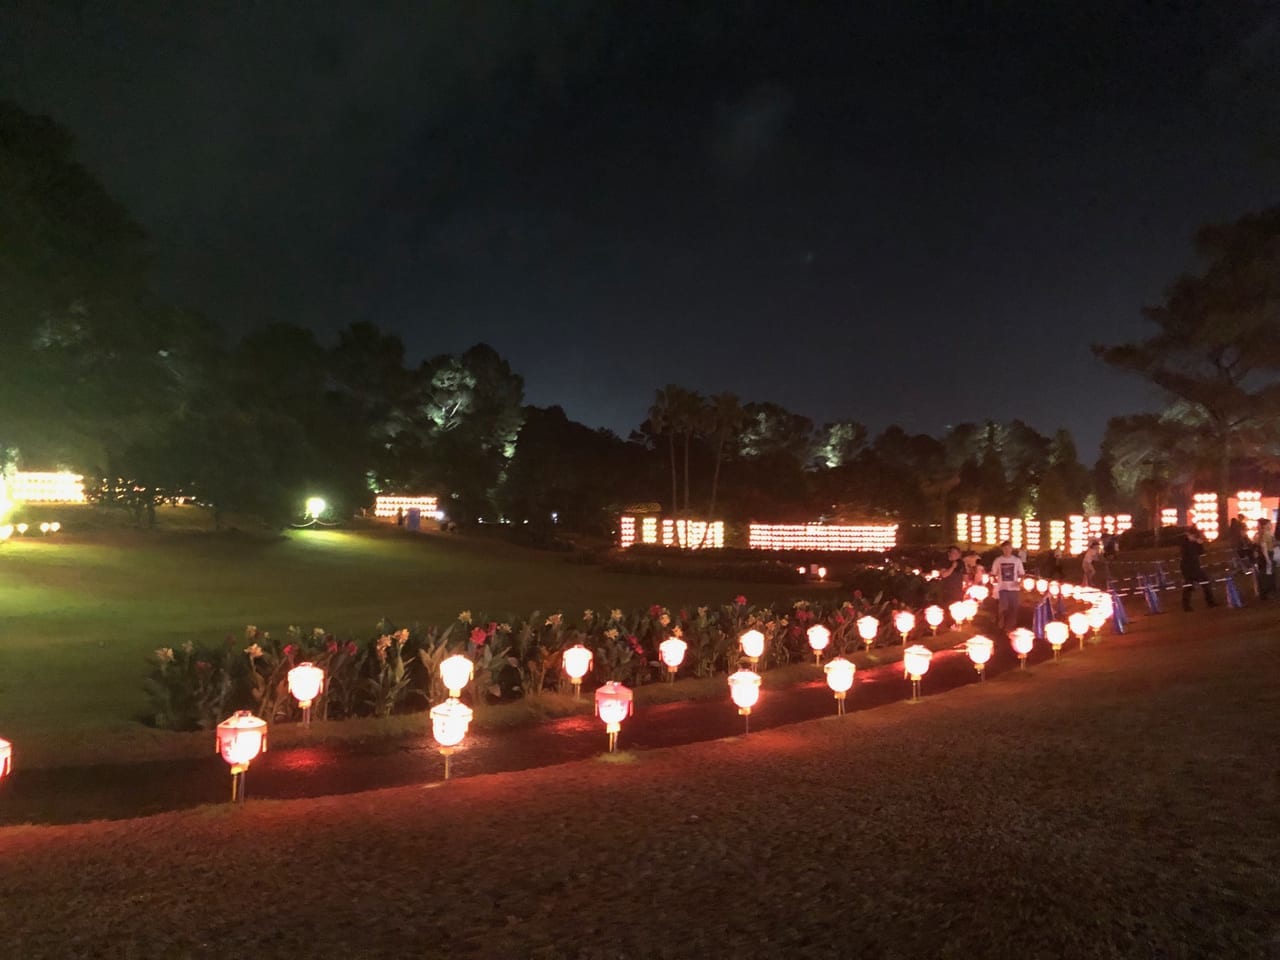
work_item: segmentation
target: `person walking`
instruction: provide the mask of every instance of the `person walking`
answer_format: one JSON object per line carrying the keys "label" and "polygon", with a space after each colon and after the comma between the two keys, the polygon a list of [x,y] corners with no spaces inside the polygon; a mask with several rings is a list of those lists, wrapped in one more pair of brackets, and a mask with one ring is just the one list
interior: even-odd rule
{"label": "person walking", "polygon": [[960,549],[955,545],[948,547],[947,556],[947,564],[940,573],[939,578],[942,606],[947,607],[952,603],[963,599],[965,587],[964,580],[965,568]]}
{"label": "person walking", "polygon": [[1007,540],[1001,544],[1001,555],[992,562],[991,573],[997,597],[1001,629],[1007,633],[1017,627],[1018,612],[1021,589],[1021,581],[1025,574],[1024,566],[1020,558],[1014,554],[1011,542]]}
{"label": "person walking", "polygon": [[1216,606],[1209,579],[1203,570],[1200,557],[1205,553],[1203,534],[1193,525],[1184,534],[1180,543],[1180,563],[1183,582],[1182,603],[1184,611],[1192,611],[1191,599],[1197,583],[1202,586],[1206,606],[1211,607]]}
{"label": "person walking", "polygon": [[1271,520],[1263,518],[1259,520],[1255,544],[1256,550],[1256,562],[1259,596],[1261,600],[1266,601],[1270,599],[1276,588],[1275,566],[1276,562],[1276,543]]}
{"label": "person walking", "polygon": [[1098,541],[1094,540],[1089,542],[1088,546],[1081,558],[1083,577],[1083,585],[1087,587],[1096,586],[1095,579],[1095,566],[1100,554]]}

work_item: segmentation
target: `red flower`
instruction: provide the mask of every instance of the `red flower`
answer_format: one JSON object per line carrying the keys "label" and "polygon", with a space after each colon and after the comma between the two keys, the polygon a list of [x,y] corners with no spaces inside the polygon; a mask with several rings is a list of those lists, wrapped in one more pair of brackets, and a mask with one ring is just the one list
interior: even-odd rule
{"label": "red flower", "polygon": [[485,631],[488,636],[493,636],[497,629],[497,622],[490,622],[486,624]]}
{"label": "red flower", "polygon": [[834,622],[838,625],[844,624],[844,618],[839,612],[834,615]]}
{"label": "red flower", "polygon": [[283,649],[283,655],[287,658],[292,658],[296,650],[295,646],[292,644],[287,644]]}
{"label": "red flower", "polygon": [[485,629],[481,627],[476,627],[471,631],[470,638],[471,642],[477,646],[483,645],[486,641],[488,636]]}
{"label": "red flower", "polygon": [[656,618],[660,617],[663,612],[663,608],[659,605],[653,605],[649,610],[649,616],[656,619]]}
{"label": "red flower", "polygon": [[743,595],[739,595],[734,599],[734,603],[739,606],[745,606],[747,603],[747,598]]}
{"label": "red flower", "polygon": [[328,652],[331,654],[337,653],[339,646],[336,640],[331,635],[327,641],[326,647]]}
{"label": "red flower", "polygon": [[855,590],[853,594],[854,598],[859,599],[859,600],[863,598],[863,594],[861,590]]}
{"label": "red flower", "polygon": [[202,661],[196,661],[195,667],[198,673],[203,673],[208,672],[211,668],[210,662]]}
{"label": "red flower", "polygon": [[346,654],[349,656],[355,656],[357,652],[358,648],[355,642],[349,642],[346,646]]}

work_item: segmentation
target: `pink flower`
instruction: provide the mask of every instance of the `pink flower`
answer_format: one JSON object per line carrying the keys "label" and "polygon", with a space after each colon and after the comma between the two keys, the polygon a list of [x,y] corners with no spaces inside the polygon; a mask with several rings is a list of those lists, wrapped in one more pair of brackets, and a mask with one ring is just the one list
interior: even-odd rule
{"label": "pink flower", "polygon": [[470,638],[471,642],[477,646],[483,645],[486,641],[488,636],[485,629],[480,627],[476,627],[471,631]]}
{"label": "pink flower", "polygon": [[738,606],[745,606],[747,603],[747,598],[743,595],[739,595],[734,599],[734,603]]}
{"label": "pink flower", "polygon": [[653,605],[649,610],[649,616],[653,618],[659,617],[663,613],[663,608],[658,605]]}
{"label": "pink flower", "polygon": [[355,656],[358,650],[357,644],[353,642],[349,642],[346,646],[345,651],[348,656]]}
{"label": "pink flower", "polygon": [[326,647],[328,652],[331,654],[337,653],[339,646],[336,640],[331,635],[327,641]]}
{"label": "pink flower", "polygon": [[283,649],[283,655],[287,658],[292,658],[297,650],[293,644],[287,644]]}

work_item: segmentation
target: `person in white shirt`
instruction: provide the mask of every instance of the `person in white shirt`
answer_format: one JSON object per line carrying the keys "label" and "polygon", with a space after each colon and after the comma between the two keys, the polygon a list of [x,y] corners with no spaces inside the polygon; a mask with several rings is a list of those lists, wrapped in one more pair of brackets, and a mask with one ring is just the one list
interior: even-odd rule
{"label": "person in white shirt", "polygon": [[1095,565],[1100,555],[1099,543],[1095,540],[1090,542],[1085,552],[1081,557],[1083,580],[1084,585],[1090,587],[1095,586]]}
{"label": "person in white shirt", "polygon": [[992,562],[991,575],[998,600],[999,613],[1001,629],[1007,632],[1016,629],[1021,589],[1021,582],[1025,574],[1022,560],[1014,554],[1011,542],[1007,540],[1001,544],[1002,555]]}

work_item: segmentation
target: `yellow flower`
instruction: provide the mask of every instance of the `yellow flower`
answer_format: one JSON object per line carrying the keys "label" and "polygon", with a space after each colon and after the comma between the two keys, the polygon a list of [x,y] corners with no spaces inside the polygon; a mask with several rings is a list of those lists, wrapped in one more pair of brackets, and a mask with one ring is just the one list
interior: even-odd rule
{"label": "yellow flower", "polygon": [[174,661],[174,651],[168,647],[156,649],[155,654],[156,659],[162,664],[169,663]]}
{"label": "yellow flower", "polygon": [[623,620],[623,614],[620,609],[614,608],[611,612],[610,618],[612,622],[619,622]]}
{"label": "yellow flower", "polygon": [[668,626],[670,623],[670,616],[664,612],[659,619],[660,624],[664,627]]}
{"label": "yellow flower", "polygon": [[604,637],[610,640],[616,640],[619,635],[618,630],[613,628],[609,628],[603,633]]}
{"label": "yellow flower", "polygon": [[246,647],[244,650],[251,660],[259,658],[263,656],[263,649],[255,642]]}
{"label": "yellow flower", "polygon": [[458,621],[469,625],[472,621],[471,610],[463,610],[457,616]]}
{"label": "yellow flower", "polygon": [[562,620],[562,615],[559,613],[555,613],[548,617],[545,623],[546,626],[559,627]]}
{"label": "yellow flower", "polygon": [[589,622],[593,620],[595,615],[593,610],[589,609],[585,609],[583,615],[583,619],[585,622]]}

